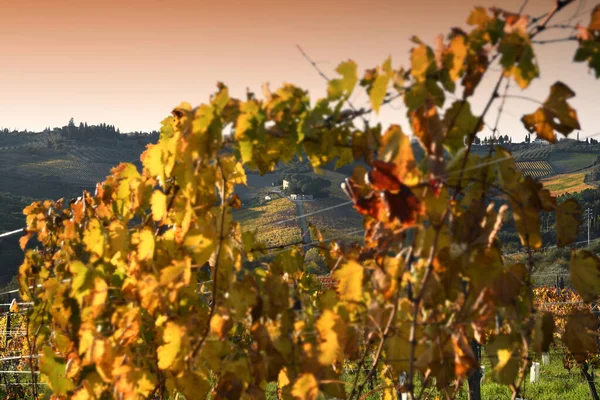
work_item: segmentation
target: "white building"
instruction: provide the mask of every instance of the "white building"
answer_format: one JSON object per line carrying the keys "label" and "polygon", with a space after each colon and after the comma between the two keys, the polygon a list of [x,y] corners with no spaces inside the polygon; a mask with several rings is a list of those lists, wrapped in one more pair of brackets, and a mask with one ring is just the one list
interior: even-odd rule
{"label": "white building", "polygon": [[284,190],[288,188],[290,183],[290,182],[284,179],[282,182],[282,189]]}
{"label": "white building", "polygon": [[302,194],[291,194],[290,197],[291,200],[313,200],[313,195],[309,194],[308,195]]}

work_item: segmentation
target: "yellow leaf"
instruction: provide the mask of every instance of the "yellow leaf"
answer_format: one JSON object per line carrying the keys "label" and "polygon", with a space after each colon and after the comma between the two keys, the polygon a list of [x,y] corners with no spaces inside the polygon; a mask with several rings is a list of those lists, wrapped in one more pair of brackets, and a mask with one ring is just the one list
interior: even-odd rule
{"label": "yellow leaf", "polygon": [[596,300],[600,294],[600,259],[594,254],[586,250],[574,250],[571,255],[570,272],[571,282],[584,301],[589,302]]}
{"label": "yellow leaf", "polygon": [[175,362],[181,348],[181,339],[184,334],[184,332],[180,326],[173,322],[167,322],[167,323],[163,332],[163,339],[165,343],[157,348],[158,362],[158,367],[163,370],[171,367]]}
{"label": "yellow leaf", "polygon": [[362,300],[363,288],[363,275],[364,271],[362,266],[354,260],[349,260],[333,273],[334,277],[339,283],[338,288],[338,292],[340,295],[341,300],[349,302],[359,302]]}
{"label": "yellow leaf", "polygon": [[151,204],[152,214],[154,221],[161,221],[166,214],[167,210],[167,197],[163,192],[159,190],[155,190],[152,195],[151,200]]}
{"label": "yellow leaf", "polygon": [[15,313],[19,311],[19,307],[16,299],[13,299],[10,304],[9,310],[10,312]]}
{"label": "yellow leaf", "polygon": [[317,398],[319,391],[318,387],[318,383],[313,374],[305,373],[300,375],[298,379],[295,382],[292,389],[292,394],[295,399],[302,400],[314,400]]}
{"label": "yellow leaf", "polygon": [[154,254],[155,242],[153,232],[148,228],[144,228],[139,235],[139,240],[138,247],[139,259],[143,261],[152,259]]}
{"label": "yellow leaf", "polygon": [[229,315],[214,314],[210,322],[210,327],[212,332],[216,334],[221,339],[225,338],[228,331],[231,326],[232,320],[231,322]]}
{"label": "yellow leaf", "polygon": [[319,362],[323,365],[329,365],[337,361],[341,363],[344,359],[344,351],[346,339],[346,327],[344,322],[341,317],[330,310],[325,310],[316,322],[315,327],[320,336],[319,351]]}
{"label": "yellow leaf", "polygon": [[99,220],[94,218],[89,220],[87,228],[84,232],[83,242],[87,250],[96,256],[100,257],[104,254],[105,246],[105,241],[104,232],[101,224]]}
{"label": "yellow leaf", "polygon": [[487,347],[487,353],[489,356],[492,366],[493,371],[492,375],[495,379],[504,384],[513,384],[519,370],[519,362],[518,339],[512,336],[503,334],[492,338]]}

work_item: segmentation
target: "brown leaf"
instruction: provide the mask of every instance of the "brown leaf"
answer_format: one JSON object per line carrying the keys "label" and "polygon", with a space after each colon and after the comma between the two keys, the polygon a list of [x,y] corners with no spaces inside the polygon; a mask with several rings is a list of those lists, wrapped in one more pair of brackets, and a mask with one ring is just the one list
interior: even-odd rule
{"label": "brown leaf", "polygon": [[584,301],[589,302],[596,300],[600,295],[600,259],[594,254],[586,250],[574,250],[571,255],[570,270],[570,277],[573,285]]}
{"label": "brown leaf", "polygon": [[582,209],[576,199],[569,199],[559,205],[556,209],[556,214],[557,246],[560,247],[573,243],[577,238],[582,215]]}
{"label": "brown leaf", "polygon": [[575,93],[566,85],[559,81],[552,85],[550,94],[541,107],[533,113],[523,116],[521,120],[528,131],[532,133],[536,133],[539,137],[553,143],[557,140],[554,131],[558,131],[566,136],[574,130],[580,129],[577,113],[567,102],[567,100],[574,97]]}
{"label": "brown leaf", "polygon": [[554,340],[553,336],[555,325],[553,317],[551,313],[541,313],[536,316],[534,328],[532,341],[534,350],[538,353],[544,353],[549,351],[550,346]]}
{"label": "brown leaf", "polygon": [[579,312],[569,316],[565,328],[565,332],[563,336],[563,340],[576,361],[581,363],[587,359],[589,353],[598,353],[598,347],[595,333],[597,333],[599,326],[599,322],[598,318],[588,312]]}
{"label": "brown leaf", "polygon": [[468,342],[463,330],[461,329],[456,329],[452,334],[452,343],[454,354],[455,373],[457,377],[463,379],[469,374],[471,370],[478,367],[477,361]]}

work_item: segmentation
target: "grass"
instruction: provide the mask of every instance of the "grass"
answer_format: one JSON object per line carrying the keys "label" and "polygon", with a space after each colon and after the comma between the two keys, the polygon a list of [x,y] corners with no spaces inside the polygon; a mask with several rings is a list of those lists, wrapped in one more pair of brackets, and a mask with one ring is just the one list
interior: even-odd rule
{"label": "grass", "polygon": [[549,161],[552,166],[557,173],[563,173],[584,168],[593,164],[594,160],[598,157],[598,153],[582,153],[555,151],[551,153]]}
{"label": "grass", "polygon": [[593,188],[595,187],[584,182],[586,172],[584,171],[558,175],[541,180],[545,188],[549,189],[553,195],[560,195],[566,193],[570,193],[579,192],[589,188]]}
{"label": "grass", "polygon": [[[546,365],[541,364],[541,356],[533,360],[540,363],[540,380],[536,383],[530,383],[529,373],[527,373],[521,393],[521,398],[529,400],[554,400],[559,399],[586,400],[591,398],[588,385],[582,377],[577,367],[569,371],[563,367],[562,354],[559,350],[555,349],[550,351],[550,363]],[[506,400],[511,399],[512,393],[509,387],[495,382],[491,378],[491,365],[488,358],[483,350],[482,355],[482,364],[485,368],[485,376],[481,388],[481,398],[487,400]],[[426,389],[423,397],[428,399],[445,398],[434,386]],[[347,395],[351,391],[354,375],[343,372],[340,378],[344,381]],[[276,383],[269,383],[266,389],[266,398],[276,400]],[[465,382],[457,394],[457,399],[464,400],[468,399],[468,386]],[[364,398],[370,400],[382,399],[381,392],[374,392]],[[383,387],[383,380],[375,380],[374,385],[375,389]],[[421,385],[416,381],[416,393],[419,393]],[[363,396],[369,392],[368,384],[363,392]],[[326,399],[321,392],[318,399]],[[600,389],[599,383],[596,378],[596,387]],[[359,384],[364,380],[364,375],[359,380]]]}

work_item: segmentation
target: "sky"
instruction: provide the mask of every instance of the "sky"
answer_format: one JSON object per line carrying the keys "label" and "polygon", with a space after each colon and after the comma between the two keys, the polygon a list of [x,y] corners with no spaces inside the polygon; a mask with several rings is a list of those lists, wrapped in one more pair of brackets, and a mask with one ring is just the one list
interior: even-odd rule
{"label": "sky", "polygon": [[[377,65],[390,55],[394,66],[409,65],[410,36],[416,35],[432,46],[437,35],[455,26],[466,28],[466,18],[474,6],[497,6],[517,12],[522,1],[504,0],[407,1],[401,0],[195,0],[0,0],[0,127],[40,130],[48,126],[63,126],[72,117],[78,122],[114,124],[124,132],[159,129],[161,120],[183,100],[195,105],[208,101],[219,80],[228,85],[233,96],[244,98],[247,87],[260,95],[262,82],[269,82],[272,90],[288,81],[308,90],[313,99],[325,95],[326,82],[302,56],[295,45],[300,45],[325,73],[332,77],[338,63],[348,59],[356,61],[361,72]],[[538,54],[542,76],[525,93],[513,85],[511,94],[528,96],[544,101],[551,83],[561,79],[578,94],[570,103],[578,110],[583,136],[600,131],[594,96],[600,86],[584,65],[572,63],[576,42],[540,46]],[[536,103],[510,98],[500,122],[500,132],[521,141],[526,133],[519,120],[520,115],[538,108]],[[593,1],[578,0],[556,17],[554,22],[588,23]],[[399,100],[371,119],[383,124],[398,123],[406,127],[406,112]],[[481,86],[482,95],[474,98],[473,111],[481,111],[497,74],[491,72]],[[535,16],[551,9],[555,0],[529,0],[524,12]],[[549,31],[539,38],[565,37],[569,32]],[[358,107],[368,104],[367,96],[361,94],[352,98]],[[495,110],[486,121],[493,125]]]}

